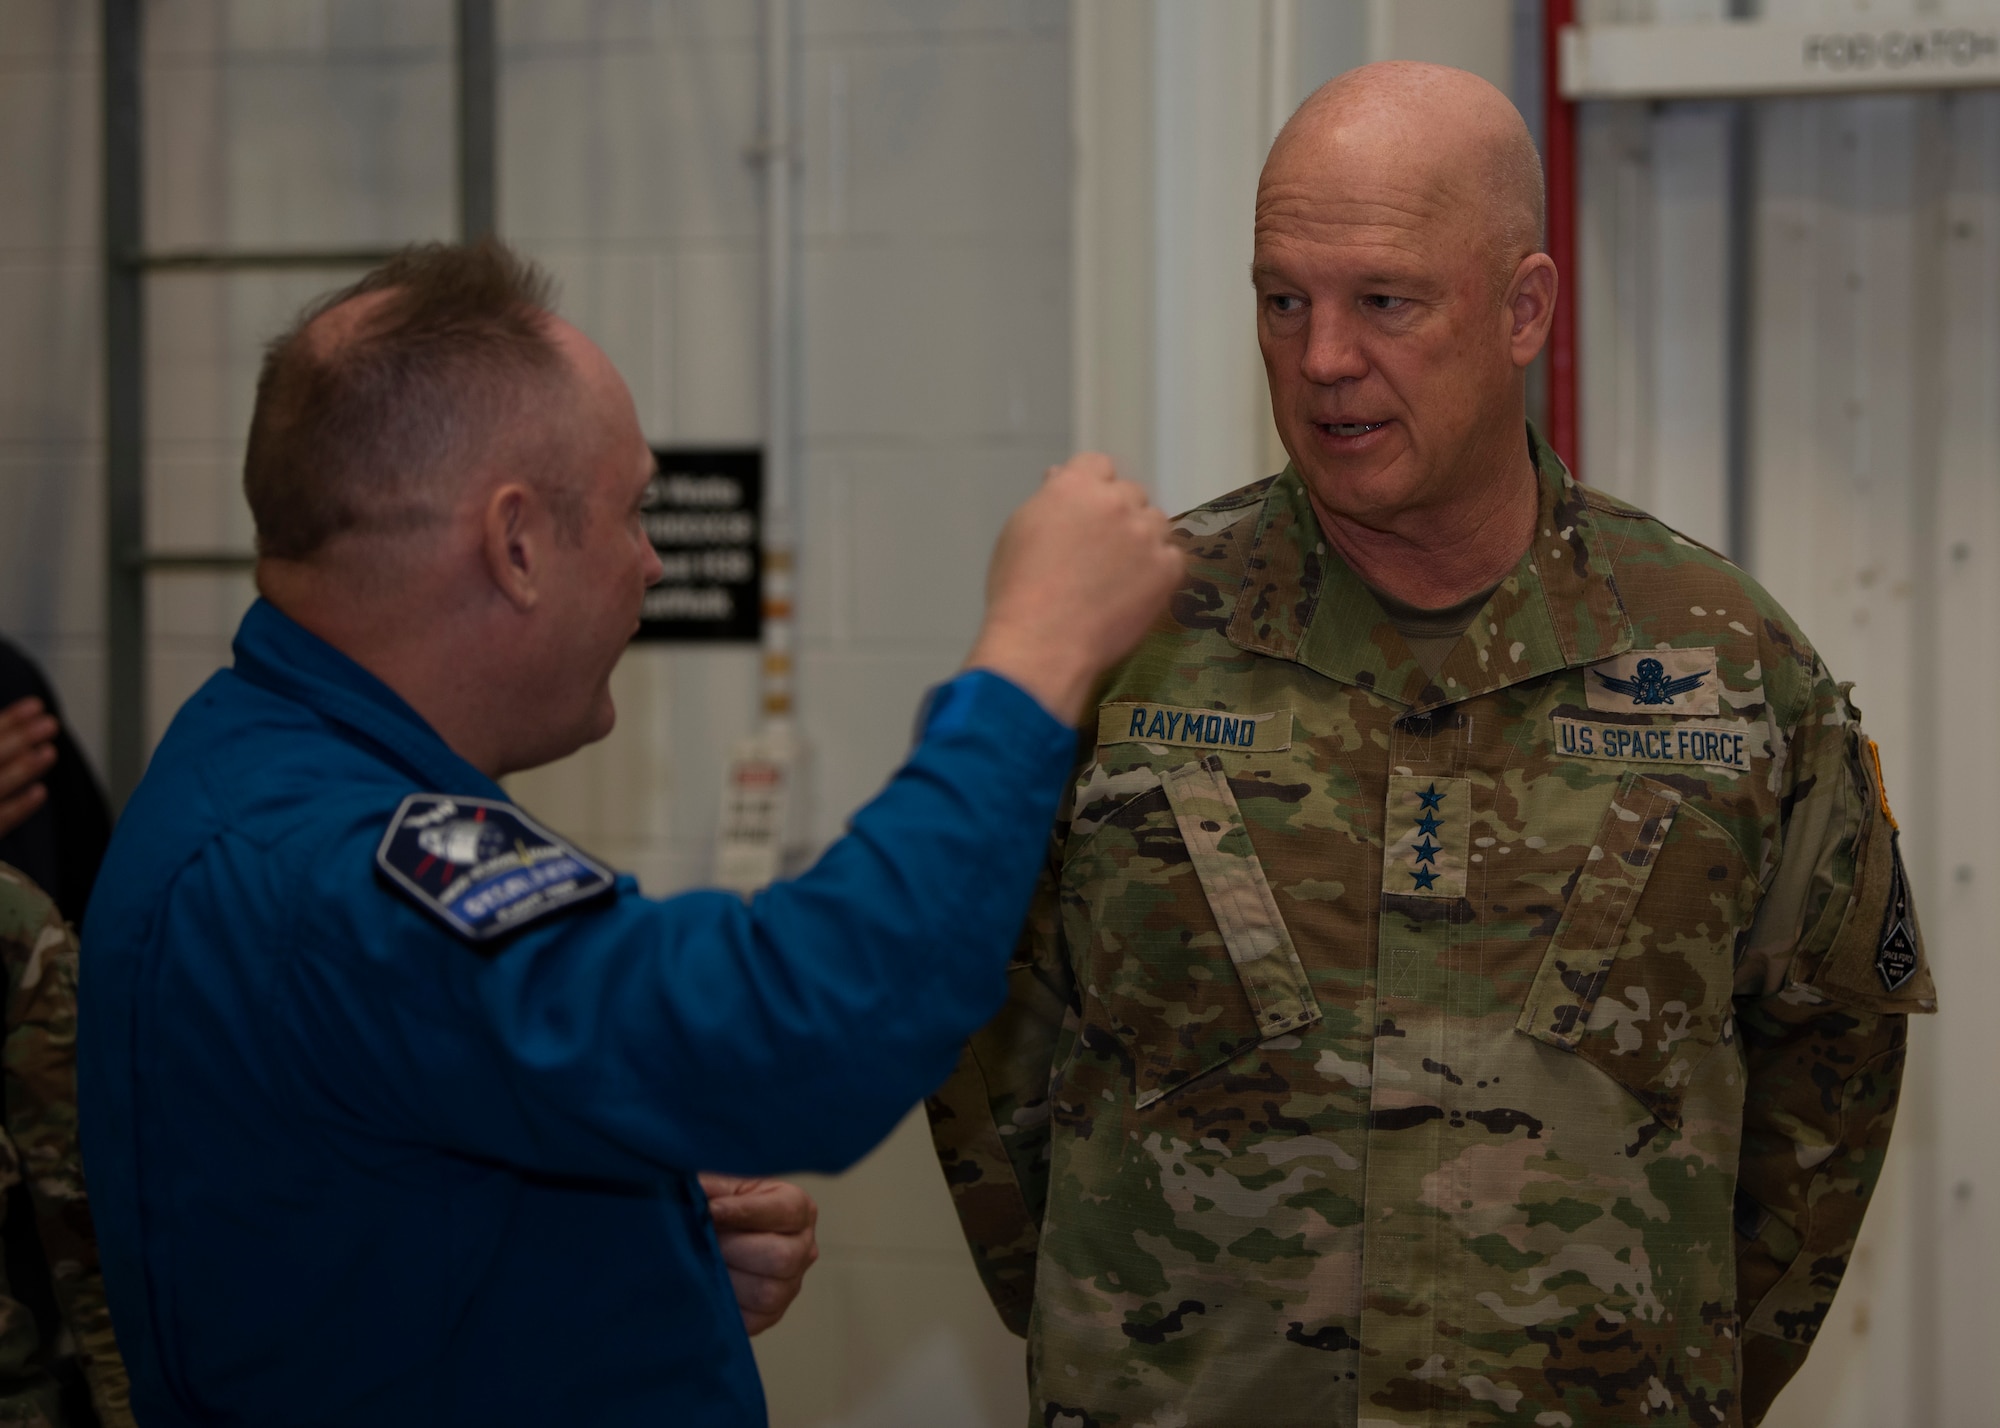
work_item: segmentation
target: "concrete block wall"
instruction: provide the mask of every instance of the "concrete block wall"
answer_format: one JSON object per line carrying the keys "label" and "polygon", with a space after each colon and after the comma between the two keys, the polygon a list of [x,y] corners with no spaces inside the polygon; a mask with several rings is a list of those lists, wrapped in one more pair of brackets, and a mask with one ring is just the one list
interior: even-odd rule
{"label": "concrete block wall", "polygon": [[[799,712],[812,758],[812,839],[827,842],[901,759],[922,689],[956,669],[976,629],[986,553],[1007,512],[1067,450],[1069,418],[1068,5],[1065,0],[806,0],[799,8],[803,317]],[[760,436],[760,175],[746,158],[759,122],[760,8],[743,0],[501,0],[500,229],[560,279],[563,311],[601,343],[629,380],[648,436],[659,443],[755,443]],[[147,238],[153,247],[381,244],[451,236],[454,215],[450,0],[150,0],[146,7]],[[102,764],[103,666],[98,7],[74,0],[0,0],[0,626],[49,667],[88,752]],[[793,1316],[758,1344],[778,1424],[1016,1424],[1026,1416],[1020,1350],[984,1303],[921,1128],[913,1122],[849,1177],[818,1183],[825,1254]],[[723,754],[754,723],[756,652],[652,647],[634,650],[616,675],[620,727],[606,743],[516,782],[518,795],[553,824],[662,894],[707,878]],[[237,477],[260,345],[307,299],[350,273],[156,276],[149,288],[149,542],[161,549],[248,549],[252,532]],[[245,575],[167,574],[151,580],[151,734],[228,654],[228,637],[254,593]]]}
{"label": "concrete block wall", "polygon": [[25,647],[49,670],[88,753],[101,756],[103,717],[101,666],[102,613],[101,505],[102,427],[98,229],[99,90],[94,6],[65,4],[58,0],[0,0],[0,630]]}

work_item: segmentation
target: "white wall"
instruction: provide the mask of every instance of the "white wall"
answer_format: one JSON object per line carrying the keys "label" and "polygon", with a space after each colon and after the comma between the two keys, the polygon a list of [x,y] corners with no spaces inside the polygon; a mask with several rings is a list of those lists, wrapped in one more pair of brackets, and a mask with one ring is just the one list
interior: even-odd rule
{"label": "white wall", "polygon": [[1109,451],[1175,512],[1269,474],[1284,465],[1257,350],[1249,276],[1256,181],[1271,139],[1296,105],[1323,81],[1371,59],[1418,59],[1467,67],[1507,91],[1512,88],[1516,9],[1512,0],[1267,0],[1223,6],[1202,0],[1074,0],[1076,126],[1073,342],[1077,441]]}
{"label": "white wall", "polygon": [[[986,554],[1006,514],[1069,449],[1068,15],[1062,0],[803,0],[805,332],[800,711],[814,754],[816,830],[827,839],[903,755],[921,688],[954,670],[976,629]],[[811,1182],[822,1203],[823,1260],[789,1320],[757,1342],[775,1424],[926,1428],[943,1423],[1016,1428],[1027,1416],[1021,1343],[1003,1330],[976,1281],[919,1113],[859,1168],[837,1181]]]}
{"label": "white wall", "polygon": [[[901,758],[921,690],[955,670],[976,628],[986,552],[1006,513],[1069,446],[1068,12],[1064,0],[809,0],[801,6],[803,328],[799,710],[813,759],[814,837],[828,840]],[[744,0],[501,0],[501,231],[558,275],[564,312],[599,340],[629,379],[649,438],[674,443],[756,442],[760,432],[759,174],[744,157],[758,130],[760,8]],[[155,246],[382,243],[452,234],[450,0],[149,0],[147,60],[147,212]],[[103,658],[97,8],[80,0],[0,0],[0,623],[50,666],[86,748],[101,755]],[[789,1320],[757,1344],[778,1425],[1018,1424],[1026,1413],[1019,1344],[1000,1328],[976,1282],[922,1127],[912,1122],[850,1177],[821,1183],[823,1260]],[[620,728],[605,744],[517,782],[520,796],[556,826],[662,893],[708,876],[721,756],[755,715],[755,651],[635,649],[617,672]],[[308,297],[349,275],[163,276],[151,284],[149,511],[156,546],[249,548],[250,527],[236,481],[260,344]],[[174,575],[152,579],[152,731],[219,664],[251,589],[246,576]]]}
{"label": "white wall", "polygon": [[[1987,1129],[2000,1076],[1983,1012],[2000,994],[1991,930],[2000,911],[2000,861],[1982,818],[2000,799],[2000,762],[1992,738],[2000,665],[2000,91],[1955,95],[1779,100],[1756,106],[1749,543],[1738,555],[1800,621],[1838,678],[1850,679],[1882,756],[1942,993],[1942,1014],[1914,1025],[1910,1069],[1889,1164],[1850,1271],[1806,1370],[1767,1419],[1772,1428],[1985,1428],[1993,1422],[1989,1364],[1997,1320],[1989,1288],[2000,1273],[2000,1156]],[[1586,105],[1581,121],[1582,473],[1716,544],[1725,540],[1725,114],[1719,104]],[[1934,6],[1767,0],[1773,21],[1888,26]],[[1722,5],[1659,5],[1657,18],[1703,24]],[[2000,22],[2000,6],[1958,2],[1951,12]],[[1627,4],[1617,19],[1654,18]]]}

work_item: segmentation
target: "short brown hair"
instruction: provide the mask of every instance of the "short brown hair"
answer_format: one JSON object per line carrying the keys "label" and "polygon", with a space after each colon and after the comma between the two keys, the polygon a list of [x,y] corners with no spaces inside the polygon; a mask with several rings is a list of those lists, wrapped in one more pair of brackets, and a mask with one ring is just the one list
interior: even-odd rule
{"label": "short brown hair", "polygon": [[[570,368],[550,335],[552,284],[543,270],[489,237],[471,245],[437,243],[411,247],[357,282],[315,301],[268,347],[259,378],[244,467],[244,488],[256,525],[258,551],[267,558],[304,559],[343,532],[407,532],[443,519],[450,501],[450,480],[483,459],[504,439],[519,443],[523,416],[559,394]],[[351,300],[379,292],[387,296],[354,330],[333,340],[313,330],[319,319]],[[567,525],[582,515],[558,497],[558,520]]]}

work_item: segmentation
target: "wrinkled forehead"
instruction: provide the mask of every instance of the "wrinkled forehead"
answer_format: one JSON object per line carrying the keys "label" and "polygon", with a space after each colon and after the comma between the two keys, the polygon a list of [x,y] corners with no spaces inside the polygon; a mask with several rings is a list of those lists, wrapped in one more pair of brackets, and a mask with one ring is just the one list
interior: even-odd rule
{"label": "wrinkled forehead", "polygon": [[1428,265],[1479,261],[1483,251],[1482,193],[1449,163],[1427,162],[1423,154],[1386,152],[1379,147],[1329,144],[1274,155],[1259,184],[1255,219],[1255,243],[1260,263],[1337,249],[1357,261],[1388,261],[1399,258]]}

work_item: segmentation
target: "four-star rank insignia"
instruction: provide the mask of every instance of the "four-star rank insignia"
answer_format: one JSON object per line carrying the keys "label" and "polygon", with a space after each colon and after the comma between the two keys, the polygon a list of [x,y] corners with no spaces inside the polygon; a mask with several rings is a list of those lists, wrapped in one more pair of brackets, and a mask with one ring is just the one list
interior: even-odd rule
{"label": "four-star rank insignia", "polygon": [[422,910],[468,941],[485,942],[610,892],[616,886],[613,873],[505,801],[425,793],[404,798],[374,855],[377,868],[388,882]]}
{"label": "four-star rank insignia", "polygon": [[1388,795],[1383,887],[1386,893],[1441,898],[1457,898],[1465,896],[1470,819],[1470,783],[1462,778],[1391,775]]}

